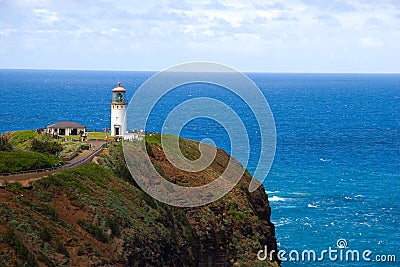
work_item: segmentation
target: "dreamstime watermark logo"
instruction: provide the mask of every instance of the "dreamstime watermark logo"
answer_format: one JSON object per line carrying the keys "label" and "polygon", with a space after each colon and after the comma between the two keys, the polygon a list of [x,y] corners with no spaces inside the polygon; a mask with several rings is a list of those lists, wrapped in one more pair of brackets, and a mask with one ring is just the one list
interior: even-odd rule
{"label": "dreamstime watermark logo", "polygon": [[338,239],[336,244],[339,249],[342,249],[347,248],[348,244],[346,239],[339,238],[341,239]]}
{"label": "dreamstime watermark logo", "polygon": [[298,261],[307,262],[318,262],[327,261],[338,262],[336,261],[345,262],[381,262],[379,263],[388,262],[396,262],[396,255],[392,254],[375,254],[370,250],[365,250],[349,249],[347,240],[341,238],[336,241],[336,247],[330,247],[319,252],[312,249],[308,250],[308,249],[300,251],[298,250],[293,250],[289,251],[283,250],[276,251],[274,250],[268,251],[268,247],[264,245],[264,249],[258,251],[257,256],[257,260],[264,261],[268,259],[272,261],[276,258],[283,262],[300,262]]}
{"label": "dreamstime watermark logo", "polygon": [[[208,204],[220,198],[226,194],[238,183],[244,172],[244,167],[232,158],[244,158],[246,162],[242,162],[246,168],[250,155],[250,143],[248,131],[245,126],[246,118],[242,118],[233,108],[222,100],[208,96],[204,97],[191,98],[175,106],[166,117],[163,124],[161,135],[161,145],[167,159],[174,167],[187,172],[199,172],[205,169],[214,161],[216,154],[216,147],[207,144],[216,144],[213,140],[207,138],[200,143],[199,148],[201,155],[197,160],[189,160],[182,153],[179,146],[179,134],[188,123],[198,118],[205,118],[213,121],[222,126],[228,135],[230,143],[232,157],[229,161],[223,173],[215,180],[205,185],[194,187],[181,186],[164,179],[156,170],[146,152],[146,141],[140,139],[136,142],[123,142],[123,151],[128,168],[136,182],[143,190],[156,199],[171,205],[183,207],[193,207]],[[135,93],[128,105],[127,112],[127,124],[129,128],[147,129],[148,120],[155,106],[160,103],[163,97],[176,88],[194,84],[217,86],[234,94],[250,109],[257,123],[260,142],[260,152],[257,158],[258,162],[253,175],[260,180],[252,180],[249,187],[250,192],[256,190],[268,173],[275,155],[276,137],[275,126],[273,116],[265,97],[255,83],[242,73],[224,65],[207,62],[194,62],[179,65],[169,68],[154,75],[142,84]]]}

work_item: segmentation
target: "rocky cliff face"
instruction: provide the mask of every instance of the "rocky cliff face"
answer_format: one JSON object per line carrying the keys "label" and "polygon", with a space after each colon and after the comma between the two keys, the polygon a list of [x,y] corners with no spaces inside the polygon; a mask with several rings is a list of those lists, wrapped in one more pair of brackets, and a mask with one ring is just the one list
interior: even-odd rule
{"label": "rocky cliff face", "polygon": [[[271,213],[267,197],[262,186],[252,193],[246,191],[252,177],[246,172],[236,187],[224,197],[211,204],[194,208],[177,208],[155,201],[136,186],[125,166],[120,145],[110,147],[109,153],[102,155],[96,160],[100,165],[92,163],[86,166],[60,172],[33,183],[31,189],[23,189],[17,184],[9,184],[6,189],[0,189],[0,266],[26,265],[31,266],[179,266],[276,266],[277,262],[258,261],[256,253],[266,245],[271,249],[276,249],[274,227],[270,220]],[[157,142],[149,143],[153,163],[162,174],[172,181],[190,186],[196,184],[201,178],[204,183],[210,181],[224,169],[224,165],[230,156],[222,151],[218,151],[217,158],[208,171],[194,175],[177,170],[169,165]],[[197,143],[187,140],[183,140],[181,147],[189,157],[198,157]]]}

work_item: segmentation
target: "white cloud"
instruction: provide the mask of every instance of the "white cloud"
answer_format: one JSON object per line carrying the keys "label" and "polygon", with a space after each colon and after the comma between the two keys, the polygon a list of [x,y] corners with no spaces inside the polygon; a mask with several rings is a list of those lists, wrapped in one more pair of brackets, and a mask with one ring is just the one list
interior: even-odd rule
{"label": "white cloud", "polygon": [[6,37],[7,36],[12,33],[16,33],[18,31],[15,29],[3,29],[1,30],[0,31],[0,36]]}
{"label": "white cloud", "polygon": [[49,25],[52,25],[59,20],[59,19],[56,12],[48,10],[49,9],[34,9],[33,11],[37,18],[42,22]]}

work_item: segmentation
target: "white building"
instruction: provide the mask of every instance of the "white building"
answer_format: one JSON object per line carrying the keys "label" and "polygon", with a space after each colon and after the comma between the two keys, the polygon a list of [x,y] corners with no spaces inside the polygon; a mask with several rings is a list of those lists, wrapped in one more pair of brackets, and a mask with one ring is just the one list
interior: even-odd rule
{"label": "white building", "polygon": [[86,132],[86,127],[82,125],[75,122],[67,121],[65,122],[60,122],[47,126],[47,132],[53,135],[60,135],[64,136],[77,135],[82,134]]}
{"label": "white building", "polygon": [[121,88],[120,82],[118,82],[118,86],[112,90],[111,114],[111,136],[122,136],[126,134],[126,98],[125,93],[126,95],[126,91],[122,86]]}

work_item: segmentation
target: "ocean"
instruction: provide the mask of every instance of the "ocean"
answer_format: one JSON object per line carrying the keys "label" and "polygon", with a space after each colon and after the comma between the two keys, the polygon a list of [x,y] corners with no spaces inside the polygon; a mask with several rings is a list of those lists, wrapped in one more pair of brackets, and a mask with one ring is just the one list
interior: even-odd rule
{"label": "ocean", "polygon": [[[264,183],[272,209],[272,220],[276,227],[276,234],[279,250],[285,250],[288,261],[281,266],[398,266],[400,237],[400,123],[400,74],[292,74],[246,73],[258,86],[267,99],[274,117],[277,135],[276,153],[272,167]],[[119,80],[127,92],[127,98],[131,99],[136,89],[154,72],[85,71],[20,70],[0,70],[0,132],[41,128],[59,121],[71,120],[85,125],[90,130],[101,131],[110,124],[110,108],[111,92]],[[251,155],[247,167],[253,174],[260,153],[256,122],[248,115],[251,110],[244,106],[238,97],[213,85],[198,84],[176,89],[162,99],[150,117],[147,131],[160,131],[166,115],[178,104],[188,99],[199,97],[208,97],[220,100],[233,108],[244,119],[251,146]],[[229,136],[221,124],[206,118],[199,118],[189,122],[180,132],[183,137],[199,140],[211,137],[216,145],[227,151],[231,151]],[[302,260],[302,251],[307,250],[315,251],[318,259],[323,251],[331,249],[339,251],[330,258],[327,253],[321,261]],[[343,256],[350,250],[357,250],[360,254],[360,262],[355,262]],[[289,255],[296,259],[296,251],[300,254],[297,262],[289,261]],[[340,250],[337,246],[338,240],[347,247]],[[371,251],[367,258],[363,260],[364,251]],[[395,255],[397,262],[388,262],[393,260],[391,255]]]}

